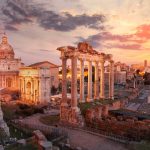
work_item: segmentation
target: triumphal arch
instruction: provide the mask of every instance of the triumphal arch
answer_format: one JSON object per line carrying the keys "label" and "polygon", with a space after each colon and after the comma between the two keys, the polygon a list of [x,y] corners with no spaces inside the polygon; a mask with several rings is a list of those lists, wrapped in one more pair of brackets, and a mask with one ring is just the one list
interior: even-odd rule
{"label": "triumphal arch", "polygon": [[[61,110],[60,115],[61,121],[67,122],[73,124],[77,124],[81,123],[81,120],[80,111],[78,107],[78,102],[88,102],[94,101],[95,99],[99,100],[103,100],[105,97],[105,75],[104,71],[105,71],[104,67],[104,63],[107,61],[109,64],[109,74],[110,72],[109,79],[109,97],[110,99],[114,99],[114,61],[112,60],[112,56],[111,54],[107,54],[101,53],[93,49],[88,43],[84,42],[80,43],[79,43],[77,47],[68,46],[64,47],[60,47],[56,49],[61,52],[62,68],[62,93]],[[71,58],[71,102],[70,106],[67,102],[67,77],[66,79],[67,73],[67,60]],[[85,100],[84,87],[84,71],[85,63],[88,63],[88,92],[87,97]],[[80,100],[78,101],[77,96],[77,65],[80,61]],[[94,93],[92,93],[92,67],[94,64],[95,70]],[[99,73],[99,69],[100,67],[100,71]],[[99,79],[100,76],[100,81]]]}
{"label": "triumphal arch", "polygon": [[26,67],[22,67],[21,69],[20,67],[19,78],[19,85],[21,100],[30,104],[30,103],[35,104],[46,103],[50,102],[51,90],[50,92],[51,83],[50,76],[50,72],[49,68],[42,68]]}

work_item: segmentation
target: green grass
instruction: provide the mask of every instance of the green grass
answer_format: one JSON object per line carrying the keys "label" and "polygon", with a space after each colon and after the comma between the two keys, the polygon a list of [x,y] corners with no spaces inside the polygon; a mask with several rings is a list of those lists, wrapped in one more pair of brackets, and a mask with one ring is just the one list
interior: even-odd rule
{"label": "green grass", "polygon": [[41,118],[39,120],[44,124],[49,125],[53,125],[57,124],[60,120],[60,116],[58,115],[52,115],[54,116],[50,115],[52,116],[48,115],[46,116],[39,117]]}
{"label": "green grass", "polygon": [[84,103],[80,103],[79,106],[81,112],[83,116],[85,116],[86,110],[91,108],[94,107],[92,103],[88,102]]}
{"label": "green grass", "polygon": [[142,141],[141,143],[135,144],[130,144],[128,147],[129,150],[150,150],[150,142],[148,141]]}
{"label": "green grass", "polygon": [[15,119],[16,117],[15,111],[18,109],[18,106],[13,104],[2,104],[2,110],[4,115],[4,119],[9,120]]}
{"label": "green grass", "polygon": [[5,149],[6,150],[38,150],[38,149],[37,145],[36,145],[32,143],[28,143],[24,146],[19,144],[15,144],[7,146]]}
{"label": "green grass", "polygon": [[14,127],[11,125],[9,125],[9,129],[11,137],[15,138],[20,139],[24,138],[25,139],[31,136],[32,135],[28,133],[28,134],[23,131],[20,129],[18,129]]}
{"label": "green grass", "polygon": [[9,138],[3,128],[0,128],[0,141],[2,142],[9,139]]}
{"label": "green grass", "polygon": [[19,118],[20,117],[24,117],[32,115],[36,113],[43,113],[43,109],[41,108],[35,107],[37,106],[23,104],[19,103],[14,104],[10,103],[8,104],[2,104],[2,110],[4,115],[4,119],[7,121],[8,121]]}

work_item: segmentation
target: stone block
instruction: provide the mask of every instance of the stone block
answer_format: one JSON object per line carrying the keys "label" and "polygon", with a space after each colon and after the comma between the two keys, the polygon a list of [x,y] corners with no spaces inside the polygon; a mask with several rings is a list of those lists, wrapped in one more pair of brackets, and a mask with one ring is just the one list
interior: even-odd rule
{"label": "stone block", "polygon": [[4,150],[4,148],[1,144],[0,146],[0,150]]}
{"label": "stone block", "polygon": [[20,139],[22,140],[18,140],[17,143],[22,145],[25,146],[26,144],[26,140],[24,139]]}
{"label": "stone block", "polygon": [[52,143],[49,141],[39,141],[39,145],[41,150],[53,150]]}

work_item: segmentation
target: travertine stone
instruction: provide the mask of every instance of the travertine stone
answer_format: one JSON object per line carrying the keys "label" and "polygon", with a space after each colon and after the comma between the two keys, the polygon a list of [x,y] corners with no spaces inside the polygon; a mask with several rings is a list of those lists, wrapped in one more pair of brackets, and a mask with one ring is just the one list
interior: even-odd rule
{"label": "travertine stone", "polygon": [[110,99],[114,99],[114,61],[110,61],[110,66],[109,79],[109,97]]}
{"label": "travertine stone", "polygon": [[85,102],[84,91],[84,60],[81,59],[80,62],[80,100],[81,104],[83,102]]}
{"label": "travertine stone", "polygon": [[21,99],[28,102],[28,103],[32,103],[36,104],[41,103],[50,102],[51,93],[50,89],[51,85],[50,76],[50,72],[49,68],[37,68],[27,67],[23,67],[21,68],[20,69],[19,76],[20,80],[22,80],[23,81],[21,87],[23,89],[20,89],[21,93]]}
{"label": "travertine stone", "polygon": [[[77,108],[78,103],[77,96],[77,60],[80,60],[80,102],[84,102],[85,97],[84,96],[84,62],[87,61],[88,63],[88,86],[87,101],[90,102],[93,100],[92,90],[92,62],[95,62],[95,71],[94,92],[94,98],[97,99],[101,98],[105,98],[105,94],[104,73],[104,62],[112,60],[112,56],[113,55],[109,54],[100,53],[92,48],[89,44],[85,42],[80,42],[77,47],[70,46],[66,46],[57,48],[61,53],[62,65],[62,73],[63,77],[62,81],[63,95],[62,101],[64,104],[67,100],[67,98],[66,93],[67,95],[66,86],[66,59],[71,59],[71,69],[72,73],[71,80],[71,105],[69,106],[61,106],[61,108],[60,117],[62,122],[65,121],[69,123],[78,124],[78,125],[83,123],[83,119],[80,115],[80,111],[78,107]],[[99,62],[101,64],[100,81],[100,95],[99,92],[99,70],[98,66]],[[101,117],[102,112],[100,108],[96,111],[98,119],[100,117]],[[108,114],[107,109],[104,110],[104,114]],[[111,95],[113,94],[112,89],[113,91],[112,85],[111,87]],[[111,83],[113,80],[113,78],[111,78]]]}
{"label": "travertine stone", "polygon": [[88,95],[87,100],[88,102],[92,101],[92,61],[88,61]]}
{"label": "travertine stone", "polygon": [[100,75],[100,98],[105,98],[105,90],[104,92],[105,88],[105,84],[104,73],[104,62],[106,61],[102,60],[100,62],[101,66]]}
{"label": "travertine stone", "polygon": [[99,90],[98,84],[99,80],[98,75],[98,62],[95,62],[95,75],[94,88],[94,99],[99,99],[99,91],[98,88]]}
{"label": "travertine stone", "polygon": [[71,63],[72,70],[71,75],[71,105],[73,109],[77,109],[77,58],[75,55],[73,58],[72,56]]}
{"label": "travertine stone", "polygon": [[67,73],[67,59],[66,58],[62,58],[62,99],[61,106],[67,106],[67,83],[66,79]]}

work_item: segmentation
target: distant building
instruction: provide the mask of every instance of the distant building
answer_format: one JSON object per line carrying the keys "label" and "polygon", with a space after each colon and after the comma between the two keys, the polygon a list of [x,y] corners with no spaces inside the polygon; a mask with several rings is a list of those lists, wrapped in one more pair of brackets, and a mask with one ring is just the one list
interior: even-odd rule
{"label": "distant building", "polygon": [[51,86],[55,86],[55,88],[57,88],[59,83],[59,66],[52,63],[48,61],[42,61],[44,62],[40,62],[29,65],[29,67],[40,68],[49,68],[49,69],[51,73]]}
{"label": "distant building", "polygon": [[147,60],[144,60],[144,68],[148,67],[147,66]]}
{"label": "distant building", "polygon": [[129,66],[124,63],[118,62],[116,62],[114,66],[115,73],[116,72],[124,71],[128,72],[129,70]]}
{"label": "distant building", "polygon": [[115,72],[114,76],[115,84],[125,84],[126,82],[127,76],[127,72],[125,71],[121,71],[119,72]]}
{"label": "distant building", "polygon": [[[114,72],[114,84],[125,84],[126,82],[126,71],[122,71],[118,72]],[[105,72],[105,84],[108,85],[109,85],[109,72]]]}
{"label": "distant building", "polygon": [[127,78],[128,80],[132,80],[134,77],[134,72],[130,71],[128,72],[127,73]]}
{"label": "distant building", "polygon": [[[127,72],[129,69],[129,65],[128,67],[125,63],[117,62],[114,64],[114,83],[117,84],[125,84],[126,82],[127,76]],[[106,66],[105,69],[105,84],[107,84],[108,86],[109,82],[109,66]]]}
{"label": "distant building", "polygon": [[145,69],[143,64],[132,64],[131,66],[131,70],[135,70],[134,71],[138,70],[143,71]]}
{"label": "distant building", "polygon": [[146,67],[144,71],[145,71],[145,73],[143,77],[144,79],[144,84],[149,85],[150,85],[150,67]]}

